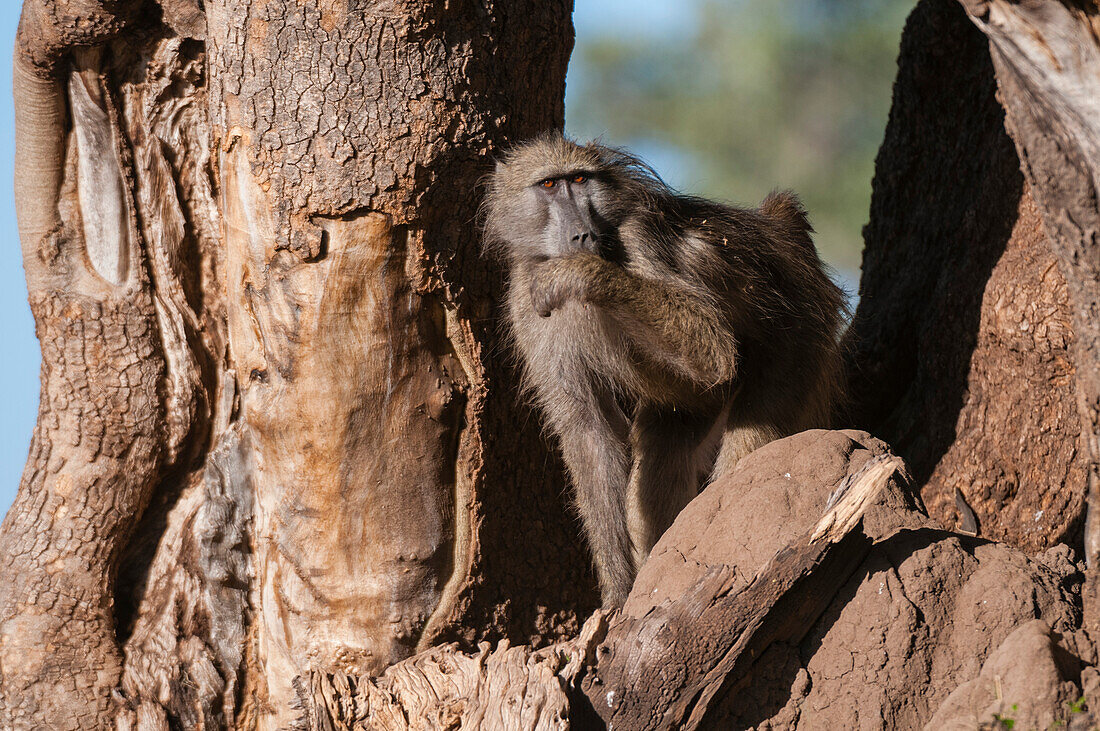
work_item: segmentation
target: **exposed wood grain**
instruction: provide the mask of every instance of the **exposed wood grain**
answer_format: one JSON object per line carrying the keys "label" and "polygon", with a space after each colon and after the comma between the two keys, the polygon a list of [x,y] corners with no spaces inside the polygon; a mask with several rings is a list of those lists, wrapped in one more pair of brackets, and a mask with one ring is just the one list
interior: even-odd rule
{"label": "exposed wood grain", "polygon": [[505,641],[493,650],[487,642],[473,655],[460,652],[455,644],[436,647],[391,667],[380,678],[357,678],[341,674],[312,674],[308,688],[303,682],[299,687],[303,715],[297,726],[312,731],[366,731],[376,729],[392,731],[475,729],[482,731],[555,731],[583,727],[584,701],[577,707],[578,697],[572,686],[582,673],[596,661],[596,649],[606,633],[609,617],[598,610],[585,624],[578,638],[536,651],[527,646],[512,647]]}
{"label": "exposed wood grain", "polygon": [[[477,183],[503,145],[563,124],[564,73],[572,38],[568,2],[380,3],[159,0],[155,3],[26,0],[16,50],[21,243],[44,358],[42,411],[23,486],[0,537],[5,559],[0,631],[15,638],[0,650],[0,716],[14,726],[94,726],[115,714],[122,727],[277,726],[291,716],[292,680],[299,672],[375,670],[446,637],[474,646],[484,638],[547,642],[576,632],[580,614],[596,602],[585,552],[562,496],[562,471],[516,398],[518,378],[501,353],[493,312],[502,274],[477,254]],[[27,654],[32,638],[53,650]]]}
{"label": "exposed wood grain", "polygon": [[[36,331],[42,347],[42,384],[38,420],[20,489],[0,531],[0,725],[6,728],[86,728],[104,725],[113,715],[122,659],[116,640],[115,578],[118,559],[150,499],[164,459],[165,412],[158,393],[167,368],[143,255],[129,247],[138,237],[132,193],[118,178],[124,159],[124,146],[114,106],[95,56],[85,56],[71,74],[82,118],[66,126],[60,81],[33,69],[27,56],[17,57],[18,159],[25,166],[30,187],[18,200],[21,240]],[[87,171],[100,164],[116,183],[98,192],[88,188]],[[84,131],[84,144],[74,143],[73,124]],[[81,221],[110,221],[110,231],[98,225],[83,226]]]}
{"label": "exposed wood grain", "polygon": [[[241,388],[239,418],[246,428],[255,496],[255,638],[259,724],[276,728],[290,722],[293,678],[317,672],[371,674],[444,638],[557,638],[575,628],[587,559],[574,537],[552,471],[524,469],[547,458],[534,428],[514,429],[514,379],[491,354],[499,347],[490,314],[495,276],[476,255],[477,181],[509,134],[522,138],[561,123],[565,64],[571,40],[568,3],[513,0],[483,4],[214,1],[205,3],[209,106],[224,232],[229,357]],[[531,570],[562,581],[529,582]],[[539,512],[533,525],[520,517]]]}

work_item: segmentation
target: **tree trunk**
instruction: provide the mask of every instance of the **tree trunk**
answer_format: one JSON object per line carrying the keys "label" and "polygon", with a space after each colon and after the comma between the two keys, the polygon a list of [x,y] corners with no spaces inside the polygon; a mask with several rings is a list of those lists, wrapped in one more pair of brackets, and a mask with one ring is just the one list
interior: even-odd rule
{"label": "tree trunk", "polygon": [[[1100,694],[1097,648],[1081,628],[1082,576],[1058,547],[1033,560],[1010,548],[937,529],[907,490],[908,474],[882,443],[858,432],[808,432],[760,449],[692,502],[655,549],[622,613],[579,622],[597,602],[587,557],[565,504],[562,468],[524,405],[496,323],[502,273],[478,255],[478,183],[502,145],[562,125],[564,74],[571,43],[568,2],[292,2],[288,0],[26,1],[15,56],[19,228],[30,299],[43,349],[41,410],[21,488],[0,532],[0,726],[15,728],[470,728],[853,726],[871,717],[890,727],[990,720],[1006,706],[985,704],[991,682],[1020,695],[1030,725],[1047,727],[1072,698]],[[1095,565],[1100,501],[1098,111],[1095,7],[922,0],[905,31],[891,121],[877,167],[859,310],[851,330],[853,417],[898,443],[935,517],[1033,551],[1082,536]],[[1083,606],[1100,628],[1095,567]]]}
{"label": "tree trunk", "polygon": [[889,442],[911,466],[931,515],[945,525],[960,528],[1034,552],[1062,542],[1081,545],[1089,458],[1082,439],[1077,384],[1082,372],[1075,343],[1077,328],[1054,237],[1044,228],[1036,202],[1039,188],[1020,173],[1020,160],[1005,129],[1005,112],[996,99],[997,84],[986,40],[954,0],[923,0],[911,14],[902,41],[890,121],[877,159],[858,308],[850,333],[852,422]]}
{"label": "tree trunk", "polygon": [[1064,4],[1060,2],[1012,4],[995,0],[979,3],[962,0],[972,21],[987,36],[1006,117],[1027,181],[1033,187],[1046,232],[1067,285],[1074,334],[1073,353],[1076,364],[1077,401],[1083,457],[1086,463],[1088,486],[1087,515],[1084,531],[1084,555],[1089,568],[1086,610],[1092,631],[1100,630],[1100,5],[1094,2]]}
{"label": "tree trunk", "polygon": [[[1020,727],[1091,727],[1097,716],[1067,716],[1070,702],[1100,694],[1097,647],[1082,626],[1097,604],[1063,541],[1082,543],[1089,475],[1095,472],[1095,403],[1087,381],[1097,373],[1090,331],[1099,321],[1087,293],[1096,282],[1094,167],[1085,153],[1098,137],[1094,129],[1095,15],[1054,3],[982,4],[973,10],[980,28],[1006,47],[995,51],[953,0],[923,0],[910,18],[903,41],[891,120],[877,164],[859,308],[851,333],[853,417],[896,441],[936,519],[984,536],[977,539],[942,530],[914,509],[892,521],[870,518],[830,546],[814,545],[814,531],[783,535],[817,513],[802,494],[834,498],[817,480],[845,475],[819,453],[850,456],[852,447],[783,452],[779,443],[760,449],[689,505],[647,561],[621,615],[594,618],[579,640],[540,651],[505,646],[473,657],[446,646],[401,662],[376,679],[316,677],[302,698],[312,728],[366,729],[382,719],[407,719],[410,727],[446,728],[479,719],[483,728],[561,728],[563,716],[575,727],[707,728],[974,728],[1011,718]],[[1029,109],[1032,127],[1021,132],[1012,104]],[[1008,81],[1002,54],[1026,68]],[[995,38],[1014,23],[1018,39]],[[808,432],[784,441],[793,445],[812,441]],[[984,538],[1006,539],[1032,556]]]}
{"label": "tree trunk", "polygon": [[1100,7],[1094,2],[1063,4],[1059,2],[1014,4],[996,0],[964,3],[969,15],[987,37],[1011,134],[1027,180],[1033,188],[1046,230],[1067,285],[1074,332],[1073,351],[1078,366],[1076,377],[1082,448],[1088,465],[1089,512],[1085,538],[1086,556],[1091,568],[1100,570],[1100,205],[1100,36]]}
{"label": "tree trunk", "polygon": [[479,256],[476,222],[478,182],[503,144],[563,125],[564,73],[572,40],[569,2],[403,3],[394,4],[163,0],[158,9],[113,2],[81,3],[68,12],[50,0],[26,0],[15,61],[20,234],[37,332],[43,345],[42,407],[21,490],[0,531],[0,674],[0,725],[18,727],[289,725],[297,716],[295,687],[316,672],[371,673],[441,640],[548,642],[573,633],[597,601],[586,555],[563,499],[562,469],[517,398],[517,374],[503,358],[494,305],[502,274]]}

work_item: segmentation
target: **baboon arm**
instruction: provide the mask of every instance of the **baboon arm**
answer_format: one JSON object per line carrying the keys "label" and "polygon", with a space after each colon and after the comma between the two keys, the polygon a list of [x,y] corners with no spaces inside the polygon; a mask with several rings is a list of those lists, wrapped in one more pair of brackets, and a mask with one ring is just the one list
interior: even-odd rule
{"label": "baboon arm", "polygon": [[593,254],[580,253],[541,262],[532,279],[532,298],[537,310],[544,315],[573,298],[601,308],[618,322],[640,356],[652,361],[695,389],[706,389],[732,381],[736,368],[736,341],[733,333],[722,321],[716,307],[686,290],[663,282],[638,276],[618,265]]}

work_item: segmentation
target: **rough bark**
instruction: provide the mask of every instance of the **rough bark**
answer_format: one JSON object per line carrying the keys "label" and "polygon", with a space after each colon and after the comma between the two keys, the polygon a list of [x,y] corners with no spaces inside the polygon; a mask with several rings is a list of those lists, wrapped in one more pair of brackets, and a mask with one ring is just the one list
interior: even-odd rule
{"label": "rough bark", "polygon": [[1033,189],[1069,293],[1074,333],[1073,353],[1078,367],[1076,376],[1082,447],[1089,466],[1089,524],[1086,531],[1086,558],[1093,569],[1100,563],[1100,209],[1097,192],[1100,188],[1100,19],[1097,3],[1012,3],[992,1],[963,3],[975,24],[987,36],[1008,121],[1025,176]]}
{"label": "rough bark", "polygon": [[[1011,675],[1010,689],[1029,696],[1028,721],[1046,725],[1081,688],[1100,689],[1096,652],[1080,629],[1080,576],[1068,552],[1052,549],[1034,562],[1008,547],[931,528],[883,444],[856,432],[812,432],[765,447],[694,501],[655,549],[621,615],[596,615],[575,640],[579,617],[596,602],[586,555],[562,500],[562,471],[522,405],[494,323],[501,275],[476,253],[477,182],[502,144],[561,124],[564,71],[570,43],[569,2],[293,2],[289,0],[163,0],[156,6],[112,0],[28,0],[15,53],[20,240],[43,356],[41,412],[20,492],[0,532],[0,725],[13,728],[170,727],[455,728],[846,726],[981,723],[1005,709],[989,700],[990,685],[1022,652],[1034,672]],[[906,30],[891,122],[877,169],[860,308],[853,326],[853,411],[908,456],[934,515],[1032,550],[1081,535],[1087,478],[1097,465],[1097,276],[1095,12],[1053,4],[967,4],[994,52],[951,0],[922,0]],[[1015,152],[994,94],[994,68],[1007,107]]]}
{"label": "rough bark", "polygon": [[0,724],[10,727],[88,728],[109,718],[123,660],[115,636],[114,598],[117,561],[150,497],[165,459],[165,409],[158,391],[166,370],[164,347],[149,283],[148,261],[137,242],[133,199],[123,183],[127,159],[109,91],[103,82],[97,53],[80,53],[64,73],[54,77],[32,66],[33,53],[16,53],[14,88],[23,101],[17,111],[17,168],[27,176],[18,201],[21,242],[31,305],[43,351],[39,416],[20,490],[0,529],[0,706]]}
{"label": "rough bark", "polygon": [[[485,10],[410,3],[399,12],[367,12],[351,5],[207,3],[211,120],[219,148],[218,171],[226,235],[230,353],[241,385],[241,418],[251,437],[255,502],[256,644],[269,702],[285,710],[294,692],[290,681],[312,669],[374,672],[453,631],[500,632],[472,612],[510,612],[505,596],[528,612],[562,601],[520,584],[534,560],[564,586],[578,584],[583,555],[555,570],[548,547],[568,543],[564,534],[537,536],[534,528],[508,574],[493,574],[479,559],[478,531],[488,522],[531,513],[521,462],[510,462],[530,447],[530,433],[491,428],[512,417],[512,394],[486,391],[489,294],[471,219],[478,202],[476,183],[501,138],[501,115],[516,138],[562,123],[561,91],[568,46],[566,5],[517,3]],[[492,513],[470,508],[490,492],[507,491],[513,499]],[[506,465],[522,478],[514,483],[481,481]],[[529,614],[528,634],[554,634],[552,615],[538,628]]]}
{"label": "rough bark", "polygon": [[[1063,545],[1033,560],[1009,546],[939,530],[914,502],[887,446],[862,432],[815,431],[782,440],[757,451],[692,502],[663,537],[641,572],[622,614],[593,616],[578,640],[538,650],[504,645],[469,655],[452,646],[438,647],[392,666],[378,679],[320,676],[302,688],[303,727],[321,729],[761,728],[938,728],[937,723],[973,729],[999,715],[1031,729],[1071,718],[1067,703],[1100,686],[1095,647],[1080,627],[1080,572]],[[856,504],[860,486],[881,485],[880,500],[863,502],[853,523],[822,517]],[[811,539],[828,525],[837,543]],[[1028,663],[1024,672],[1011,661],[1014,652]]]}
{"label": "rough bark", "polygon": [[1,533],[0,725],[86,728],[111,722],[144,728],[285,725],[294,715],[295,679],[322,672],[372,672],[441,640],[509,639],[539,644],[573,634],[596,599],[585,551],[563,498],[562,470],[517,396],[517,375],[504,358],[493,309],[502,274],[478,255],[477,183],[502,145],[562,124],[564,73],[571,44],[570,3],[322,3],[167,0],[152,4],[27,0],[16,51],[20,227],[32,304],[43,349],[43,403],[26,475]]}
{"label": "rough bark", "polygon": [[[1053,236],[1043,227],[1035,201],[1039,188],[1025,181],[997,99],[993,67],[985,38],[971,26],[960,6],[949,0],[923,0],[911,14],[903,36],[891,116],[877,161],[858,308],[850,334],[852,422],[888,441],[911,466],[931,515],[941,522],[1037,552],[1062,541],[1081,543],[1089,458],[1081,436],[1077,386],[1079,355],[1076,344],[1077,325]],[[970,509],[976,515],[975,527],[963,521]]]}

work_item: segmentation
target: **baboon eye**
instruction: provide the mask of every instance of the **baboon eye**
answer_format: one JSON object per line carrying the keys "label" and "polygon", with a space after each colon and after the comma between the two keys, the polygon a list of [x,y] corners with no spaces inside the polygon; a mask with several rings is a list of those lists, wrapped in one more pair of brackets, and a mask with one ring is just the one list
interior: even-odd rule
{"label": "baboon eye", "polygon": [[550,189],[554,187],[556,183],[554,179],[545,179],[538,184],[545,189]]}
{"label": "baboon eye", "polygon": [[588,180],[588,176],[583,174],[578,174],[573,177],[572,182],[578,184],[583,184]]}

